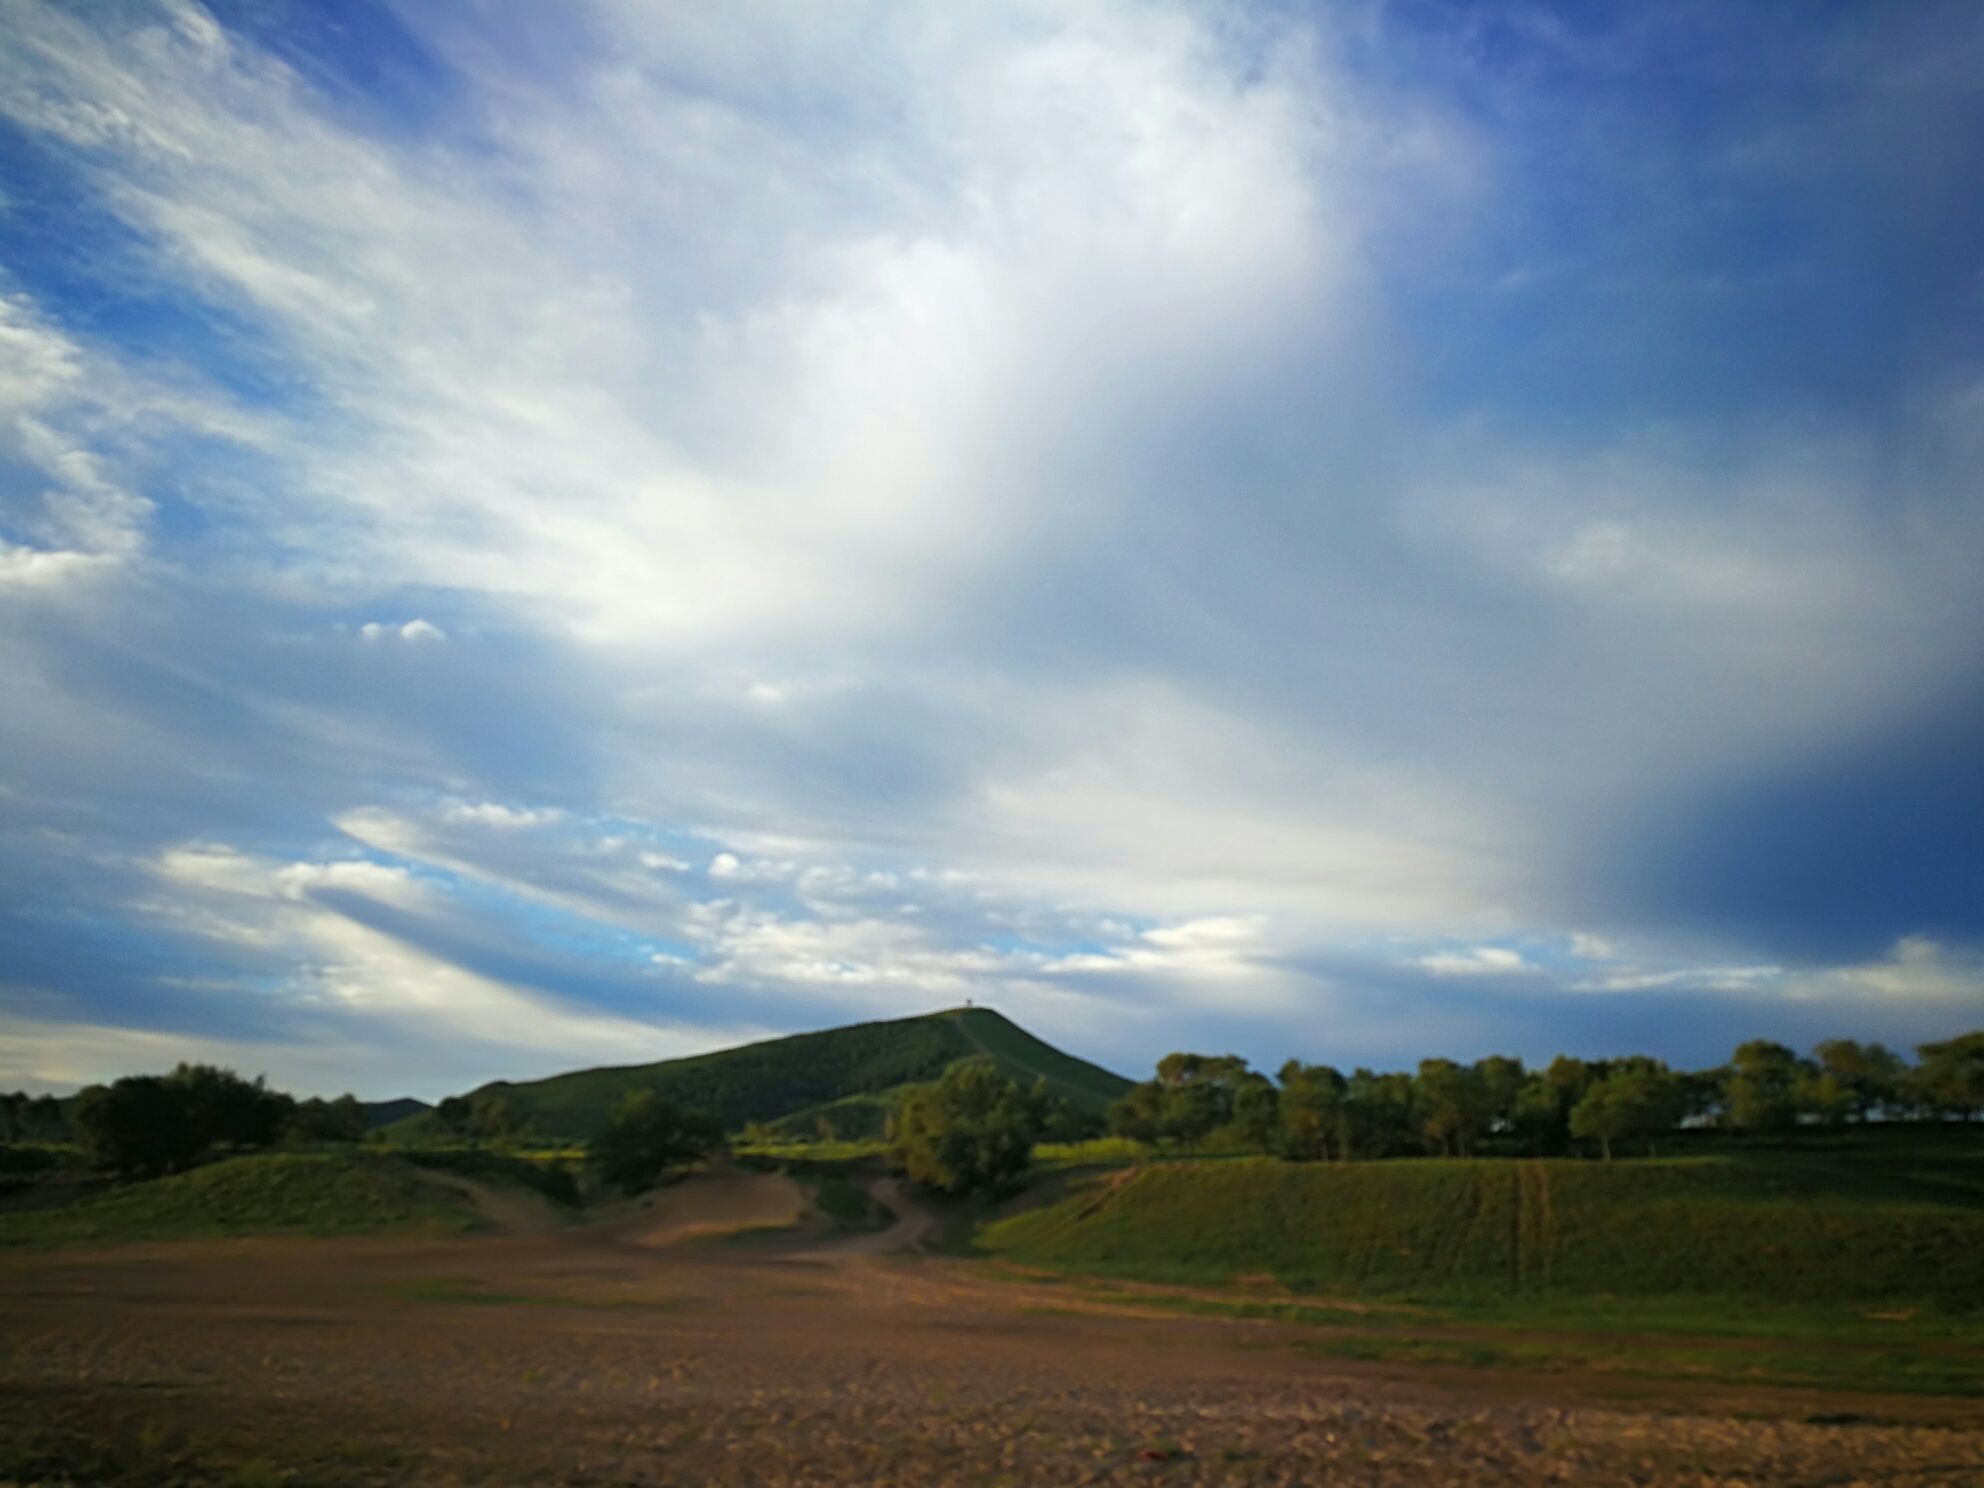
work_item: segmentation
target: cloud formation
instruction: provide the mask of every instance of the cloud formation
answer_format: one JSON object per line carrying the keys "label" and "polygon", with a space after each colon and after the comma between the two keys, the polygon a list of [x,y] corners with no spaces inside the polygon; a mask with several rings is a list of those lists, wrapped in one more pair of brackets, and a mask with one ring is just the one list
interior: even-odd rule
{"label": "cloud formation", "polygon": [[[33,1049],[15,1078],[72,1084],[177,1037],[298,1079],[416,1090],[979,998],[1125,1069],[1193,1041],[1348,1061],[1603,1042],[1710,1059],[1692,1040],[1818,1026],[1903,1040],[1984,1014],[1978,633],[1984,633],[1984,363],[1943,330],[1975,296],[1967,145],[1984,129],[1958,57],[1984,55],[1974,17],[1931,6],[1906,27],[1788,9],[1746,18],[1657,5],[1632,25],[1519,9],[1356,17],[1129,3],[703,11],[599,1],[543,16],[358,6],[339,30],[306,14],[180,1],[87,9],[7,0],[0,77],[0,490],[0,1025]],[[1719,63],[1763,47],[1783,65],[1738,96]],[[1909,146],[1899,121],[1924,117],[1946,145]],[[1672,131],[1677,85],[1700,132]]]}

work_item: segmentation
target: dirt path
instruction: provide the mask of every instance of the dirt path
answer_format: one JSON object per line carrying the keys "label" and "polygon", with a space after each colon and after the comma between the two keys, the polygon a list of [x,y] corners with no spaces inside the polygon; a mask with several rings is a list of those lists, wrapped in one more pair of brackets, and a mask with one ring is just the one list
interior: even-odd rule
{"label": "dirt path", "polygon": [[498,1233],[507,1236],[544,1236],[569,1228],[572,1217],[543,1196],[507,1183],[491,1184],[458,1174],[424,1168],[419,1174],[422,1179],[468,1199],[485,1221]]}
{"label": "dirt path", "polygon": [[781,1174],[749,1172],[724,1165],[692,1176],[649,1195],[593,1228],[628,1243],[657,1248],[749,1230],[778,1230],[797,1225],[808,1209],[806,1193],[794,1180]]}
{"label": "dirt path", "polygon": [[883,1176],[870,1181],[865,1190],[871,1199],[889,1211],[893,1220],[886,1229],[845,1237],[820,1252],[844,1257],[891,1254],[919,1250],[935,1235],[939,1223],[937,1215],[908,1192],[902,1182],[894,1176]]}

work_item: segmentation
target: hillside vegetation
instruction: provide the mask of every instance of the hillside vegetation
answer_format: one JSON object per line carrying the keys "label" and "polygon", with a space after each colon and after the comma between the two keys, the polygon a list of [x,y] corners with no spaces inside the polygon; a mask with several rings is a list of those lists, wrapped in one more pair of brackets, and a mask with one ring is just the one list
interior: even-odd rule
{"label": "hillside vegetation", "polygon": [[324,1236],[400,1232],[455,1233],[474,1227],[478,1215],[465,1201],[396,1160],[372,1156],[274,1153],[236,1157],[172,1176],[125,1187],[59,1208],[0,1214],[0,1245],[133,1242],[243,1235],[290,1234]]}
{"label": "hillside vegetation", "polygon": [[[857,1136],[874,1133],[906,1087],[937,1079],[951,1064],[988,1055],[1009,1077],[1029,1083],[1044,1078],[1051,1092],[1083,1110],[1098,1114],[1130,1087],[1130,1081],[1053,1048],[989,1009],[967,1008],[907,1019],[874,1022],[781,1038],[698,1056],[646,1065],[589,1069],[526,1083],[493,1082],[469,1098],[501,1097],[512,1120],[548,1140],[586,1140],[600,1130],[622,1097],[633,1090],[652,1089],[675,1107],[702,1112],[730,1132],[750,1123],[782,1123],[786,1131],[813,1133],[822,1115],[836,1135]],[[434,1135],[436,1117],[422,1114],[389,1130],[398,1138],[421,1141]]]}
{"label": "hillside vegetation", "polygon": [[1054,1201],[994,1223],[979,1236],[983,1248],[1012,1261],[1167,1282],[1221,1282],[1263,1272],[1297,1288],[1423,1297],[1716,1295],[1773,1302],[1928,1305],[1965,1312],[1984,1308],[1984,1145],[1972,1141],[1886,1158],[1877,1151],[1759,1151],[1613,1165],[1573,1161],[1409,1160],[1373,1164],[1299,1165],[1260,1159],[1162,1164],[1086,1179]]}

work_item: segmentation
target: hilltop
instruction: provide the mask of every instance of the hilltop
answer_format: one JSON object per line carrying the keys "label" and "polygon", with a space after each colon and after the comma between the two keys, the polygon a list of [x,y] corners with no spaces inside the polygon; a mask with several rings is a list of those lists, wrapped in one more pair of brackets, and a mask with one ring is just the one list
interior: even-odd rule
{"label": "hilltop", "polygon": [[[757,1122],[793,1135],[878,1136],[887,1113],[911,1087],[937,1079],[954,1063],[989,1056],[1007,1076],[1026,1083],[1044,1079],[1050,1092],[1084,1111],[1099,1113],[1131,1086],[1127,1079],[1049,1045],[990,1008],[957,1008],[911,1018],[870,1022],[774,1039],[691,1057],[641,1065],[586,1069],[528,1082],[492,1082],[469,1096],[502,1096],[515,1120],[551,1140],[584,1140],[598,1130],[627,1092],[653,1088],[675,1105],[704,1112],[729,1132]],[[394,1137],[417,1139],[431,1134],[435,1117],[424,1112],[389,1129]]]}

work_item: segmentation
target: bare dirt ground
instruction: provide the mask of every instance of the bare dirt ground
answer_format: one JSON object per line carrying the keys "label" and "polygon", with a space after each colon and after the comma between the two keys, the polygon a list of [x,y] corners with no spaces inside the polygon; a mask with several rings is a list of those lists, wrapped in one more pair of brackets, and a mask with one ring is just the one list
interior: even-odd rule
{"label": "bare dirt ground", "polygon": [[652,1244],[714,1206],[756,1222],[791,1199],[783,1189],[731,1186],[606,1225],[447,1241],[238,1241],[0,1257],[0,1482],[437,1484],[511,1483],[735,1485],[1430,1484],[1984,1485],[1984,1409],[1974,1402],[1660,1389],[1638,1400],[1606,1399],[1581,1380],[1369,1366],[1297,1355],[1299,1331],[1262,1323],[1069,1307],[1058,1290],[989,1282],[971,1263],[898,1251],[928,1232],[929,1217],[897,1189],[876,1195],[896,1217],[883,1233],[830,1245],[802,1228],[787,1242]]}

